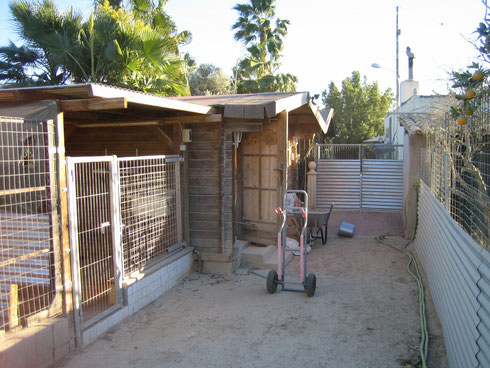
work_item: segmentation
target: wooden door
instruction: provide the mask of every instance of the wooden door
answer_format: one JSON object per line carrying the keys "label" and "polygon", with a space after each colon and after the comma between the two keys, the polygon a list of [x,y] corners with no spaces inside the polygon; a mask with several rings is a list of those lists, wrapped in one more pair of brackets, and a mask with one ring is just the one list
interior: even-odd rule
{"label": "wooden door", "polygon": [[275,243],[280,217],[275,213],[275,209],[279,206],[283,207],[283,198],[287,181],[287,112],[279,113],[277,119],[263,122],[263,131],[245,133],[240,145],[241,171],[241,235],[246,240],[266,244]]}

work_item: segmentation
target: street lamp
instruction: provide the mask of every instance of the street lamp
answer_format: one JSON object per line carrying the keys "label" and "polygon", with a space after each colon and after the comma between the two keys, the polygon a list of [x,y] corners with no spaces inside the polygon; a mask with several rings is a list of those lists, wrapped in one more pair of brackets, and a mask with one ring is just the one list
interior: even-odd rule
{"label": "street lamp", "polygon": [[377,63],[372,63],[371,66],[373,68],[380,69],[384,69],[395,73],[396,75],[396,109],[398,109],[399,105],[399,76],[397,71],[387,68],[384,67]]}
{"label": "street lamp", "polygon": [[236,61],[235,70],[234,87],[234,94],[237,94],[238,71],[239,62],[243,59],[245,58],[243,57],[239,57]]}

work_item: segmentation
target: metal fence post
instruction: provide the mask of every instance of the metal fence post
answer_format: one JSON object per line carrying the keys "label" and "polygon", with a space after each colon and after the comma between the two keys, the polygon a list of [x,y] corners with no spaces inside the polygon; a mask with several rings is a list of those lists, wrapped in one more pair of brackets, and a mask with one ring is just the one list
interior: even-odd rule
{"label": "metal fence post", "polygon": [[448,155],[446,152],[443,157],[443,176],[444,196],[444,204],[447,211],[450,212],[450,205],[449,186],[450,184],[449,181],[448,165],[449,167],[448,160]]}
{"label": "metal fence post", "polygon": [[66,157],[67,175],[68,202],[69,224],[69,233],[71,249],[71,258],[72,280],[74,327],[75,339],[75,343],[77,347],[83,346],[82,335],[81,331],[82,309],[80,271],[80,267],[78,243],[78,225],[76,199],[75,166],[71,157]]}
{"label": "metal fence post", "polygon": [[121,217],[120,183],[119,162],[118,158],[114,155],[110,164],[111,168],[111,202],[113,247],[114,255],[115,280],[116,290],[116,304],[122,303],[122,283],[124,271],[124,264],[122,254],[122,244],[121,240],[122,236]]}

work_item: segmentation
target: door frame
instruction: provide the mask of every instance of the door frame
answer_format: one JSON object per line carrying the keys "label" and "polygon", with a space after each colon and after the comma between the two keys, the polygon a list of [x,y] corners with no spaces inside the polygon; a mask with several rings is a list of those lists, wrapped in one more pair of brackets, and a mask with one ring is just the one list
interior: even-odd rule
{"label": "door frame", "polygon": [[[237,187],[234,191],[234,207],[236,230],[236,234],[239,239],[261,242],[260,240],[266,242],[275,241],[279,225],[279,217],[269,227],[257,229],[257,225],[261,222],[244,219],[244,179],[244,158],[243,147],[241,144],[236,151],[236,169],[234,176]],[[277,122],[278,125],[276,129],[278,136],[277,151],[276,158],[272,173],[276,175],[277,197],[276,202],[271,211],[278,207],[284,208],[284,194],[287,188],[288,174],[288,113],[285,109],[275,117],[270,119],[264,119],[263,124],[269,123],[272,121]],[[258,153],[257,156],[262,157],[270,157],[272,154],[264,154]],[[264,134],[264,130],[256,133],[262,138]],[[266,238],[256,235],[261,233],[267,234]],[[260,190],[259,186],[256,190]]]}

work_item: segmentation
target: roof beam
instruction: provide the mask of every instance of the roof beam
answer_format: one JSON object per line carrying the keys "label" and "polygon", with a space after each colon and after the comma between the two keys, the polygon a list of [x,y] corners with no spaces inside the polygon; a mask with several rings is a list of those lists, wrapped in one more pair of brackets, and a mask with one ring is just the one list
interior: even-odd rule
{"label": "roof beam", "polygon": [[161,124],[168,124],[179,123],[184,124],[203,123],[222,122],[222,114],[207,114],[205,115],[182,116],[160,118]]}
{"label": "roof beam", "polygon": [[60,101],[60,110],[63,112],[92,111],[108,110],[121,109],[127,109],[127,99],[124,97],[116,97],[114,98],[102,98],[84,99],[68,100]]}
{"label": "roof beam", "polygon": [[174,147],[174,143],[173,139],[168,136],[160,127],[156,126],[152,126],[150,129],[153,131],[160,141],[169,147],[172,148]]}
{"label": "roof beam", "polygon": [[123,127],[146,126],[154,126],[174,124],[176,123],[185,124],[204,123],[221,122],[222,118],[221,114],[210,114],[208,115],[178,116],[172,117],[167,117],[146,121],[142,120],[134,121],[122,121],[104,122],[100,121],[96,123],[88,123],[76,124],[77,127],[82,128],[91,128],[114,127]]}

